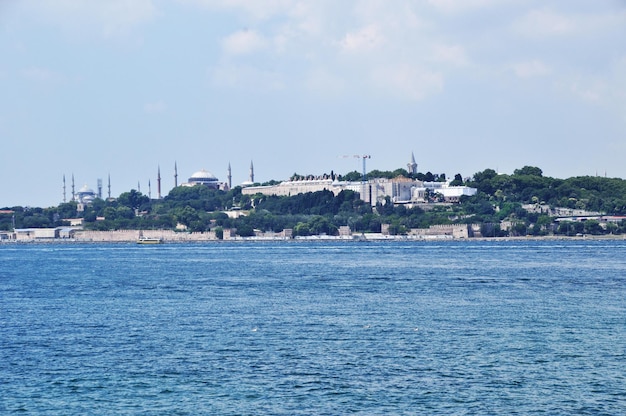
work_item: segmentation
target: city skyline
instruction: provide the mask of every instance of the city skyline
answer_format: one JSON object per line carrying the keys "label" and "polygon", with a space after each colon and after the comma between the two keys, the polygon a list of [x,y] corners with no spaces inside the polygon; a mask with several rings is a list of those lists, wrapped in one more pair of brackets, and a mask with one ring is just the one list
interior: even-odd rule
{"label": "city skyline", "polygon": [[203,168],[224,179],[227,165],[232,164],[232,184],[240,184],[248,179],[248,163],[254,159],[257,183],[288,178],[293,174],[361,171],[360,159],[343,159],[341,155],[368,154],[367,169],[383,171],[406,167],[407,154],[414,151],[420,171],[467,177],[488,168],[507,174],[526,165],[540,167],[546,176],[561,178],[590,175],[626,178],[626,8],[625,1],[487,0],[400,0],[391,4],[382,0],[311,1],[261,0],[250,2],[230,0],[111,0],[97,3],[80,0],[19,0],[0,2],[0,90],[0,137],[3,157],[0,166],[0,206],[56,206],[61,200],[60,177],[71,174],[93,187],[110,172],[114,195],[140,186],[156,195],[156,165],[162,169],[164,195],[171,187],[170,162],[176,159],[182,179]]}

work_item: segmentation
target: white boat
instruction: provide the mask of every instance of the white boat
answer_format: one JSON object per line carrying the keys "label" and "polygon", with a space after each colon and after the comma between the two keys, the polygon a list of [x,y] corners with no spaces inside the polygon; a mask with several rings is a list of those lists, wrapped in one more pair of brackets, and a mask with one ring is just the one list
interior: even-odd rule
{"label": "white boat", "polygon": [[163,240],[161,238],[153,237],[139,237],[139,239],[137,241],[138,244],[159,244],[163,243]]}

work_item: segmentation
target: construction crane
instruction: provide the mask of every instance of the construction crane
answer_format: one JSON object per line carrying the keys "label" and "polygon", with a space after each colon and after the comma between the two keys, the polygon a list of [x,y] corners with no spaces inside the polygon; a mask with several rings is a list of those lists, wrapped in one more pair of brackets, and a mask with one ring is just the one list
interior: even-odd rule
{"label": "construction crane", "polygon": [[345,155],[341,157],[344,158],[350,158],[350,157],[362,159],[362,186],[361,199],[366,202],[367,202],[368,198],[366,196],[367,192],[366,191],[366,185],[367,181],[366,176],[367,172],[366,171],[366,160],[371,158],[371,156],[369,155]]}
{"label": "construction crane", "polygon": [[366,181],[366,160],[371,158],[371,156],[369,155],[351,155],[353,156],[347,155],[343,155],[342,158],[350,158],[350,157],[362,159],[362,182],[365,183]]}

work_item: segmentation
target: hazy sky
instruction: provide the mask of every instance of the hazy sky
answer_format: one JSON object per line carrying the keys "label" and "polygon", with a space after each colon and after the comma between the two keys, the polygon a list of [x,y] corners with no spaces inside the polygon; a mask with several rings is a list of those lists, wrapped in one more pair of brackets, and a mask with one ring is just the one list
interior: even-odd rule
{"label": "hazy sky", "polygon": [[109,174],[113,197],[138,187],[147,195],[149,181],[155,198],[157,169],[161,170],[163,195],[173,187],[174,162],[178,165],[179,183],[203,167],[223,181],[230,161],[235,185],[247,180],[250,161],[254,161],[256,181],[288,179],[293,173],[316,174],[361,170],[361,159],[341,156],[370,154],[366,170],[405,168],[414,151],[419,171],[470,176],[489,167],[505,174],[526,165],[542,167],[544,175],[561,178],[595,174],[626,178],[626,0],[302,0],[118,0],[96,1],[66,0],[0,0],[0,207],[18,205],[53,206],[63,201],[62,178],[66,175],[68,199],[72,173],[77,189],[86,184],[95,190],[98,177],[104,181],[104,195]]}

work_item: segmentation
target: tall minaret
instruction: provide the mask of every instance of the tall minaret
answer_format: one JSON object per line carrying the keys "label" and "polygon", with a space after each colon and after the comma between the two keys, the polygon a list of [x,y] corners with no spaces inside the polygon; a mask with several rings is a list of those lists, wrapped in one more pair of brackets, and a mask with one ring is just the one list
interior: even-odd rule
{"label": "tall minaret", "polygon": [[175,161],[174,172],[174,187],[176,187],[178,186],[177,181],[178,176],[177,169],[177,164]]}
{"label": "tall minaret", "polygon": [[63,174],[63,203],[66,203],[66,181],[65,174]]}
{"label": "tall minaret", "polygon": [[409,174],[417,174],[417,164],[415,160],[414,154],[412,151],[411,160],[407,165],[408,170],[407,168]]}
{"label": "tall minaret", "polygon": [[150,200],[151,198],[151,183],[149,178],[148,183],[148,196]]}
{"label": "tall minaret", "polygon": [[137,192],[141,193],[140,183],[138,180]]}
{"label": "tall minaret", "polygon": [[74,176],[72,173],[72,200],[76,199],[75,198],[75,185]]}
{"label": "tall minaret", "polygon": [[229,190],[232,189],[232,174],[230,162],[229,161],[227,174],[228,182],[228,188]]}
{"label": "tall minaret", "polygon": [[108,174],[108,197],[110,200],[111,196],[111,187],[110,174]]}
{"label": "tall minaret", "polygon": [[252,183],[254,183],[254,170],[253,163],[252,160],[250,164],[249,181]]}
{"label": "tall minaret", "polygon": [[158,167],[157,180],[157,198],[160,199],[161,199],[161,179],[160,170],[160,166]]}
{"label": "tall minaret", "polygon": [[99,199],[102,199],[102,179],[98,178],[100,179],[97,179],[97,186],[98,192],[97,194]]}

